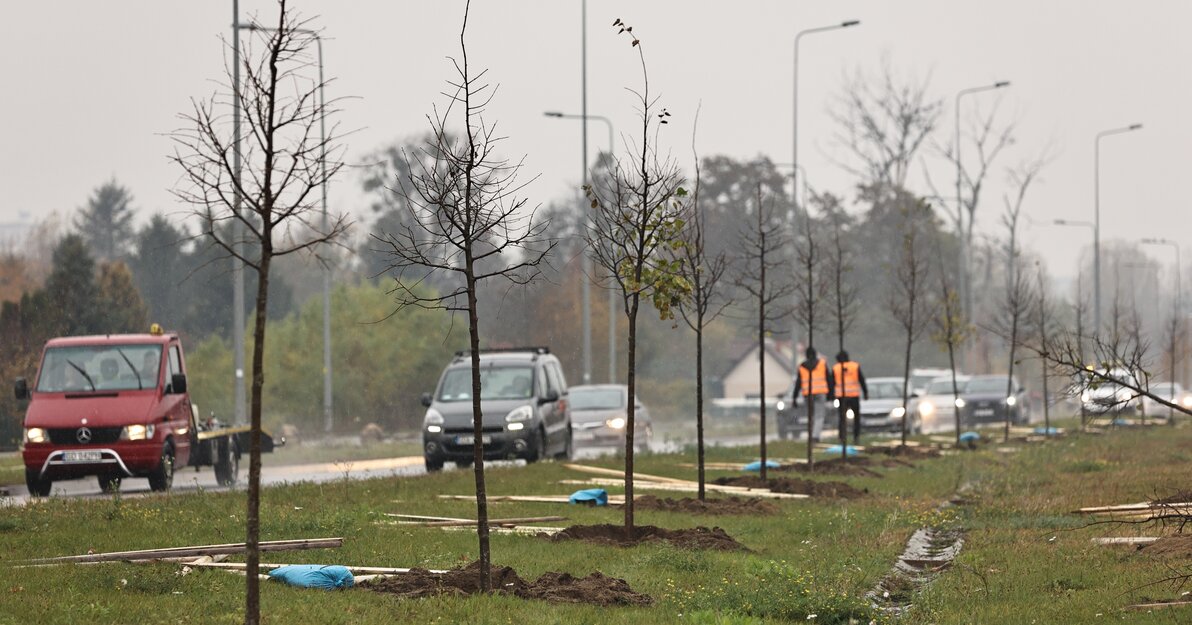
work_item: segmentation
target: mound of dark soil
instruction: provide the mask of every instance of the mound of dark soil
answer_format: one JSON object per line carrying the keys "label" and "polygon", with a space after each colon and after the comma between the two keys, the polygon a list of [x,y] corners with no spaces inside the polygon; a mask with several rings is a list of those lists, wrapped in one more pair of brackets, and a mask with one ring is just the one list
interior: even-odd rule
{"label": "mound of dark soil", "polygon": [[[866,457],[852,457],[845,461],[838,457],[822,460],[817,460],[812,466],[802,463],[784,465],[775,470],[786,472],[793,472],[809,474],[870,477],[884,477],[881,473],[869,468],[875,464],[873,459]],[[914,466],[905,462],[892,459],[882,459],[878,466],[891,466],[889,463],[898,463],[892,466]]]}
{"label": "mound of dark soil", "polygon": [[[654,600],[649,596],[633,591],[624,580],[608,577],[598,572],[579,578],[560,572],[547,572],[532,582],[527,582],[518,576],[511,568],[492,565],[490,578],[493,592],[557,603],[581,603],[602,606],[614,606],[621,605],[640,606],[650,605]],[[442,573],[433,573],[427,570],[416,568],[405,574],[361,582],[360,587],[377,592],[395,595],[402,598],[415,598],[442,595],[469,595],[479,593],[481,576],[478,562]]]}
{"label": "mound of dark soil", "polygon": [[701,501],[697,498],[660,498],[649,494],[635,499],[635,509],[714,515],[768,515],[778,513],[780,508],[773,503],[759,498],[743,497],[711,498]]}
{"label": "mound of dark soil", "polygon": [[1161,538],[1157,541],[1148,545],[1141,547],[1141,551],[1150,556],[1178,558],[1183,560],[1192,559],[1192,535],[1175,535]]}
{"label": "mound of dark soil", "polygon": [[933,447],[906,446],[900,445],[893,447],[866,447],[866,453],[873,454],[880,454],[892,457],[921,459],[942,457],[940,451]]}
{"label": "mound of dark soil", "polygon": [[1160,504],[1178,504],[1192,502],[1192,492],[1186,491],[1178,491],[1178,492],[1170,496],[1154,500],[1153,503]]}
{"label": "mound of dark soil", "polygon": [[844,482],[834,481],[818,481],[795,478],[774,478],[764,481],[756,476],[741,476],[739,477],[722,477],[715,480],[716,484],[732,486],[741,486],[753,488],[767,488],[775,492],[797,494],[804,494],[812,496],[852,499],[864,496],[869,491],[856,488]]}
{"label": "mound of dark soil", "polygon": [[626,547],[660,541],[666,542],[676,547],[687,549],[707,549],[725,551],[750,551],[746,547],[735,540],[719,527],[708,528],[704,527],[677,529],[673,530],[647,525],[634,526],[633,536],[627,537],[624,526],[607,524],[596,525],[574,525],[554,534],[539,534],[540,537],[557,542],[573,540],[609,545]]}

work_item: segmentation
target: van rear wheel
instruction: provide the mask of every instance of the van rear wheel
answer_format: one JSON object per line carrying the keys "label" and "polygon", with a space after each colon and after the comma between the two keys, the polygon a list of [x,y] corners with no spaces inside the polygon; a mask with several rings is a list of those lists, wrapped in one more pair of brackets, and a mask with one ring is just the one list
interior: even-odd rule
{"label": "van rear wheel", "polygon": [[214,464],[214,471],[217,483],[221,486],[231,487],[235,485],[238,479],[240,454],[235,439],[231,437],[222,437],[215,441],[216,456]]}
{"label": "van rear wheel", "polygon": [[36,470],[26,468],[26,483],[30,496],[46,497],[50,494],[52,487],[52,481],[49,479],[43,479]]}

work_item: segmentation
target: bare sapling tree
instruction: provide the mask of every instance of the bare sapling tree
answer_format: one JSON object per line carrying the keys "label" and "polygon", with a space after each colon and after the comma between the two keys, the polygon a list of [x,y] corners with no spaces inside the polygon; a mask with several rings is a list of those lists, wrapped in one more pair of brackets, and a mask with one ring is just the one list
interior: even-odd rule
{"label": "bare sapling tree", "polygon": [[[794,313],[796,319],[806,330],[807,348],[815,348],[815,331],[823,326],[825,319],[821,316],[833,285],[833,276],[830,270],[828,253],[819,242],[819,228],[808,206],[801,219],[795,250]],[[807,418],[807,461],[809,466],[813,465],[814,435],[814,419],[815,401],[808,401],[806,406]],[[802,388],[803,393],[808,393],[810,389]]]}
{"label": "bare sapling tree", "polygon": [[[1168,366],[1168,378],[1171,384],[1167,387],[1170,391],[1169,396],[1174,399],[1178,400],[1174,392],[1175,386],[1179,381],[1177,363],[1181,360],[1180,354],[1184,339],[1184,331],[1179,306],[1178,289],[1177,295],[1173,295],[1173,310],[1164,325],[1164,339],[1167,344]],[[1168,411],[1168,425],[1174,425],[1174,412],[1169,406]]]}
{"label": "bare sapling tree", "polygon": [[[546,226],[536,219],[536,213],[522,196],[526,184],[517,179],[523,164],[497,155],[503,139],[484,117],[495,91],[487,81],[487,70],[472,71],[466,40],[470,2],[465,5],[459,37],[460,57],[452,60],[455,73],[445,94],[448,104],[427,117],[432,131],[417,155],[405,154],[408,174],[396,182],[410,216],[397,231],[376,235],[390,259],[390,269],[396,278],[392,292],[400,309],[411,306],[467,314],[469,335],[473,437],[473,469],[476,495],[481,591],[491,591],[489,533],[485,477],[480,352],[480,319],[477,301],[478,288],[488,281],[522,287],[535,279],[554,245],[542,236]],[[450,281],[440,279],[441,290],[434,291],[421,287],[433,275],[451,275]],[[545,454],[544,440],[538,439],[538,453]],[[451,133],[446,129],[452,121],[456,125]]]}
{"label": "bare sapling tree", "polygon": [[657,143],[660,126],[667,124],[670,113],[659,107],[657,97],[652,96],[643,47],[631,27],[618,18],[613,25],[620,35],[626,35],[639,56],[641,71],[641,91],[633,90],[640,115],[640,136],[627,148],[631,154],[613,159],[609,175],[602,181],[595,182],[586,189],[592,211],[585,237],[594,260],[604,273],[604,286],[619,293],[628,325],[627,348],[627,378],[628,396],[625,435],[625,490],[624,521],[627,540],[634,537],[634,492],[633,488],[635,415],[637,318],[643,298],[652,304],[662,319],[674,319],[674,307],[691,293],[691,286],[683,276],[683,235],[689,207],[680,172],[674,161],[659,154]]}
{"label": "bare sapling tree", "polygon": [[829,221],[831,242],[828,252],[827,264],[830,281],[830,297],[832,305],[829,309],[829,316],[836,330],[839,351],[845,351],[846,335],[857,318],[859,303],[859,287],[852,278],[854,251],[846,241],[848,216],[831,196],[824,198],[826,216]]}
{"label": "bare sapling tree", "polygon": [[788,244],[783,234],[786,228],[779,218],[772,201],[766,201],[760,183],[756,191],[754,223],[750,229],[741,233],[742,249],[738,264],[736,284],[756,305],[756,325],[759,368],[760,460],[760,476],[762,480],[767,480],[766,399],[765,383],[766,338],[787,312],[780,302],[790,301],[793,285],[780,277],[784,265],[780,253]]}
{"label": "bare sapling tree", "polygon": [[1051,364],[1047,359],[1047,355],[1055,329],[1055,316],[1053,306],[1048,297],[1048,289],[1046,275],[1040,264],[1036,261],[1037,286],[1034,329],[1036,334],[1036,339],[1041,355],[1039,359],[1042,388],[1045,438],[1051,435],[1050,414],[1050,392],[1049,385]]}
{"label": "bare sapling tree", "polygon": [[[1088,307],[1083,291],[1083,271],[1078,271],[1076,296],[1073,304],[1074,322],[1074,340],[1076,351],[1075,355],[1078,362],[1085,362],[1085,325],[1084,318],[1087,313]],[[1088,416],[1086,403],[1081,396],[1080,401],[1080,422],[1082,431],[1086,428]],[[1046,361],[1046,354],[1040,356]]]}
{"label": "bare sapling tree", "polygon": [[[189,111],[180,115],[185,127],[173,132],[174,151],[170,159],[182,169],[181,181],[173,193],[194,207],[194,214],[202,225],[200,234],[224,253],[257,272],[251,382],[249,467],[246,522],[246,623],[259,623],[259,567],[261,427],[267,308],[271,265],[277,258],[301,252],[320,254],[347,230],[349,223],[343,215],[329,217],[319,210],[319,190],[341,169],[339,126],[332,124],[329,134],[320,131],[335,112],[335,102],[324,102],[319,96],[324,83],[315,78],[312,53],[317,36],[310,23],[291,12],[285,0],[279,0],[276,21],[270,28],[253,21],[252,39],[238,68],[243,72],[241,84],[234,84],[235,67],[226,68],[226,92],[192,104]],[[232,98],[237,99],[248,139],[242,149],[243,177],[236,160],[235,129],[228,115],[216,111]]]}
{"label": "bare sapling tree", "polygon": [[972,147],[957,151],[960,146],[952,145],[937,149],[958,172],[957,189],[958,194],[957,211],[952,216],[967,248],[973,244],[975,216],[980,205],[981,195],[988,177],[994,170],[995,162],[1004,150],[1014,144],[1016,125],[1014,121],[1000,122],[1000,99],[987,111],[978,110],[959,139]]}
{"label": "bare sapling tree", "polygon": [[[936,240],[936,256],[941,265],[937,270],[937,276],[939,283],[938,303],[934,320],[933,340],[947,349],[952,386],[953,405],[958,405],[960,396],[957,380],[956,353],[973,334],[973,329],[966,316],[961,301],[950,274],[943,265],[947,260],[942,253],[938,234]],[[956,446],[960,446],[960,438],[962,431],[962,411],[958,408],[955,412],[955,428]]]}
{"label": "bare sapling tree", "polygon": [[902,397],[901,443],[904,447],[907,443],[909,416],[907,410],[912,351],[914,345],[931,324],[932,311],[925,291],[929,280],[930,267],[923,240],[927,235],[925,230],[933,218],[931,205],[923,201],[906,199],[900,209],[899,230],[900,245],[897,260],[891,269],[889,304],[891,312],[902,330],[905,339],[903,388]]}
{"label": "bare sapling tree", "polygon": [[[693,155],[695,159],[694,183],[691,198],[690,216],[684,235],[686,242],[681,251],[685,261],[681,267],[682,273],[691,288],[690,298],[679,302],[678,309],[686,325],[696,334],[696,414],[698,497],[701,501],[705,499],[705,453],[704,442],[703,337],[705,328],[725,311],[733,302],[721,292],[722,282],[730,266],[728,255],[723,251],[710,255],[705,246],[705,219],[699,202],[700,194],[700,167],[699,156],[695,149],[693,132]],[[695,119],[698,125],[698,111]]]}

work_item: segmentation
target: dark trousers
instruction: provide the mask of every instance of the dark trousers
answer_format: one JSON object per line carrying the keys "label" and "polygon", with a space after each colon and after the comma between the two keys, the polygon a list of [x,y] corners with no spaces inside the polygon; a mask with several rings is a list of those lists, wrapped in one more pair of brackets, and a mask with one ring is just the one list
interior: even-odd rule
{"label": "dark trousers", "polygon": [[854,445],[858,444],[861,431],[860,397],[843,397],[839,399],[838,417],[839,423],[839,436],[843,446],[847,444],[848,426],[847,411],[851,409],[854,415],[853,422],[853,441]]}

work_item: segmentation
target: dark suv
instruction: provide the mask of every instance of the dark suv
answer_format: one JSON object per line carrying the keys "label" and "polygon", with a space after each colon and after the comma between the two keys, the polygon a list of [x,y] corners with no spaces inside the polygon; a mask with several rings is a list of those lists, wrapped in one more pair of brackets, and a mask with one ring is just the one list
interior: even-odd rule
{"label": "dark suv", "polygon": [[[545,347],[482,350],[480,357],[482,432],[485,459],[503,459],[520,458],[533,463],[548,456],[565,459],[570,457],[572,449],[572,429],[566,381],[557,358]],[[452,461],[459,467],[471,466],[474,458],[474,438],[472,401],[471,352],[461,350],[444,370],[434,395],[424,394],[421,401],[427,409],[422,428],[426,469],[431,472],[441,470],[445,461]]]}

